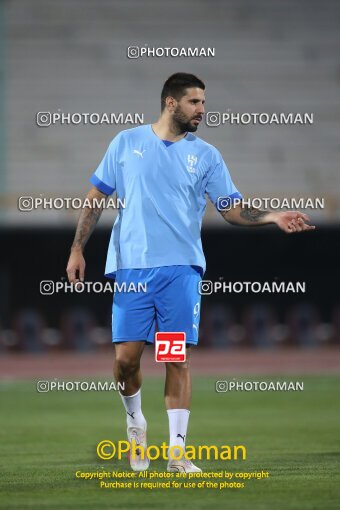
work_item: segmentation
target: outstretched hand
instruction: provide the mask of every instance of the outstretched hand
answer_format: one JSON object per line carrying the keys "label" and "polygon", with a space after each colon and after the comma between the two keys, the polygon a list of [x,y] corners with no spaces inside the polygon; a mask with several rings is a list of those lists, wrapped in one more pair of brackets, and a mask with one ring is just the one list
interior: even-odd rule
{"label": "outstretched hand", "polygon": [[298,211],[289,211],[283,212],[271,213],[273,223],[274,223],[282,230],[287,233],[301,232],[309,230],[314,230],[316,227],[305,222],[309,222],[310,220],[309,216],[305,214]]}

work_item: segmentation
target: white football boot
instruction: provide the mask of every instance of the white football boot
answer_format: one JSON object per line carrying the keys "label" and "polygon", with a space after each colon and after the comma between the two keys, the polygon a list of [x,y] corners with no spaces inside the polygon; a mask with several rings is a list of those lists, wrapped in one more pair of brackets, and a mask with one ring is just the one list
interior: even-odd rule
{"label": "white football boot", "polygon": [[167,471],[170,472],[180,472],[193,473],[197,473],[202,472],[202,470],[193,464],[191,461],[184,458],[182,458],[178,460],[173,459],[169,459],[167,467]]}
{"label": "white football boot", "polygon": [[[148,469],[150,461],[146,454],[147,445],[146,436],[146,432],[147,428],[145,424],[145,428],[131,426],[127,428],[127,434],[128,440],[130,444],[130,450],[128,456],[131,467],[133,471],[143,471]],[[134,456],[131,454],[132,450],[132,441],[135,441],[136,451],[135,449],[136,454]],[[144,459],[142,455],[142,451],[138,448],[139,444],[144,450]]]}

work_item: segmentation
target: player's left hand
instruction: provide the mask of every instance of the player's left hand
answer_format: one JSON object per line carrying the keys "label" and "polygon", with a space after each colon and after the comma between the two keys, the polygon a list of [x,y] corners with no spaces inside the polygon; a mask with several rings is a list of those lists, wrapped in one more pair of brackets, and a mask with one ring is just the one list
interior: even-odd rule
{"label": "player's left hand", "polygon": [[298,211],[288,211],[286,212],[279,212],[271,213],[273,223],[274,223],[282,230],[287,233],[302,232],[302,231],[313,230],[316,228],[314,225],[310,225],[305,222],[309,222],[310,220],[309,216],[305,214]]}

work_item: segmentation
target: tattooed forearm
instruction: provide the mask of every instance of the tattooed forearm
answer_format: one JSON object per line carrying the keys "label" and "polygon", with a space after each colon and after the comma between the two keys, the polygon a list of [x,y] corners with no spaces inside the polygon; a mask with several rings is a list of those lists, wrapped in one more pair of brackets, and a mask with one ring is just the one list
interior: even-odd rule
{"label": "tattooed forearm", "polygon": [[84,208],[81,213],[79,219],[75,236],[74,241],[72,245],[72,249],[77,248],[83,250],[86,244],[86,243],[94,229],[101,215],[103,208],[101,207],[96,207],[92,208]]}
{"label": "tattooed forearm", "polygon": [[261,226],[265,224],[270,223],[268,215],[270,214],[270,211],[265,211],[255,208],[251,206],[243,205],[241,208],[241,205],[237,205],[236,207],[229,210],[221,211],[223,218],[230,223],[234,225],[247,226]]}
{"label": "tattooed forearm", "polygon": [[259,209],[257,209],[251,206],[244,206],[240,212],[240,217],[247,221],[249,221],[253,223],[256,223],[263,219],[268,213],[268,211],[264,211]]}

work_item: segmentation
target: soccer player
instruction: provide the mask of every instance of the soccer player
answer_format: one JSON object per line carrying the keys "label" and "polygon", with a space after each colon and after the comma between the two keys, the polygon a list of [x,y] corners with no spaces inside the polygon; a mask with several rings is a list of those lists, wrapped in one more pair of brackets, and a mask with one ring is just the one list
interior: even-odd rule
{"label": "soccer player", "polygon": [[[204,115],[205,84],[193,74],[177,73],[166,79],[161,95],[161,114],[156,123],[122,131],[111,142],[103,159],[90,179],[93,186],[86,197],[90,200],[100,199],[116,192],[118,198],[125,201],[126,207],[120,210],[114,225],[108,250],[105,275],[115,279],[119,284],[143,283],[147,285],[147,293],[116,292],[113,299],[112,331],[115,348],[114,374],[117,381],[126,385],[121,397],[126,411],[128,439],[146,448],[147,424],[141,408],[141,381],[140,361],[145,345],[153,343],[156,329],[162,332],[186,332],[186,362],[166,362],[165,403],[168,415],[170,438],[169,447],[174,447],[173,457],[185,449],[191,398],[190,353],[193,346],[197,345],[200,310],[200,297],[198,285],[205,270],[205,261],[201,241],[201,225],[206,205],[206,195],[220,211],[225,220],[233,225],[256,226],[274,223],[286,233],[306,231],[315,228],[306,223],[310,218],[299,212],[269,212],[239,205],[221,210],[219,197],[224,197],[224,205],[242,197],[233,182],[221,155],[217,149],[194,135]],[[102,212],[102,207],[84,208],[80,216],[67,268],[69,282],[84,281],[85,264],[83,250]],[[200,472],[199,468],[182,456],[179,460],[169,458],[167,471]],[[138,454],[130,463],[133,471],[148,469],[149,460]]]}

